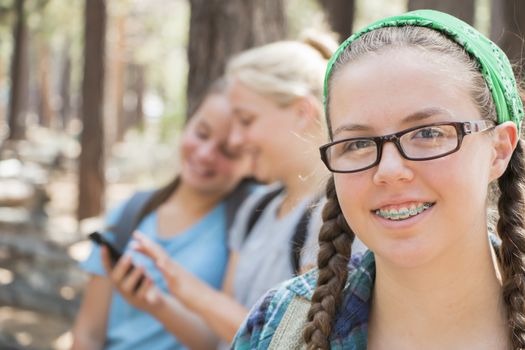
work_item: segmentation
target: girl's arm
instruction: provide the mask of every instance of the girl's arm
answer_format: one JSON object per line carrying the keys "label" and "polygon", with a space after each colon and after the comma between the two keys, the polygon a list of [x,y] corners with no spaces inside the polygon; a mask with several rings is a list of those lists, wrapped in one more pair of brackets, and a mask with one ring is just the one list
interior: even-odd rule
{"label": "girl's arm", "polygon": [[237,263],[238,255],[231,252],[223,289],[229,293],[216,290],[205,283],[186,270],[170,258],[161,247],[140,234],[135,234],[136,250],[148,256],[154,260],[166,279],[170,293],[187,308],[200,316],[214,333],[227,342],[231,342],[248,313],[249,310],[237,302],[233,297],[233,278]]}
{"label": "girl's arm", "polygon": [[[146,274],[142,267],[132,267],[131,257],[125,254],[114,267],[111,266],[109,255],[105,247],[102,250],[102,261],[113,286],[116,288],[126,301],[135,307],[149,313],[163,324],[167,331],[175,335],[180,342],[192,349],[210,349],[216,347],[217,343],[217,337],[210,331],[205,322],[198,316],[189,310],[176,299],[164,293],[156,287]],[[139,288],[135,290],[141,278],[145,279],[140,284]]]}
{"label": "girl's arm", "polygon": [[112,286],[110,281],[104,277],[93,274],[85,289],[83,299],[72,330],[73,338],[72,350],[98,350],[103,349],[106,337],[107,325],[107,319],[111,298]]}
{"label": "girl's arm", "polygon": [[[238,260],[238,253],[231,251],[222,292],[214,289],[203,283],[199,286],[200,294],[200,298],[186,298],[185,301],[188,308],[200,315],[215,333],[221,337],[226,342],[231,343],[237,331],[248,314],[249,310],[235,300],[233,296],[233,279]],[[213,307],[206,307],[206,305],[213,305]],[[167,275],[163,270],[165,277]]]}

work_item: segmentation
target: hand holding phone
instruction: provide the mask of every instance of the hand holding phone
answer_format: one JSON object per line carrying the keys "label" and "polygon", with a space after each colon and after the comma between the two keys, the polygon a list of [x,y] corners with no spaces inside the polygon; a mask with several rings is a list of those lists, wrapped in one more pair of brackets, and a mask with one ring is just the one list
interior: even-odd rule
{"label": "hand holding phone", "polygon": [[111,261],[113,266],[114,266],[121,257],[122,256],[122,252],[114,246],[114,244],[108,240],[101,234],[99,232],[95,231],[88,236],[91,240],[99,245],[107,247],[109,252]]}
{"label": "hand holding phone", "polygon": [[[110,241],[104,237],[101,233],[95,231],[89,235],[89,238],[98,245],[107,247],[111,261],[113,267],[122,256],[122,252]],[[145,279],[145,275],[142,275],[137,282],[134,288],[134,291],[137,291]],[[135,268],[133,264],[131,264],[126,274],[127,275]]]}

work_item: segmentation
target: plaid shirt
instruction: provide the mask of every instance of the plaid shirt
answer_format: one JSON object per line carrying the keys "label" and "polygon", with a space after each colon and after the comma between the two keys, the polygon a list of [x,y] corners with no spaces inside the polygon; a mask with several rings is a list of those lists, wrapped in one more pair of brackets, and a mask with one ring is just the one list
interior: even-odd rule
{"label": "plaid shirt", "polygon": [[[343,300],[335,321],[330,338],[331,349],[363,350],[367,349],[367,330],[371,296],[375,275],[375,262],[373,254],[368,251],[362,255],[352,257],[349,276],[343,294]],[[317,277],[317,270],[314,270],[285,282],[281,286],[266,293],[254,307],[236,335],[232,348],[238,350],[267,349],[291,301],[295,298],[303,298],[310,301],[315,288]],[[297,349],[304,344],[302,338],[292,341]],[[307,320],[298,320],[303,323]]]}

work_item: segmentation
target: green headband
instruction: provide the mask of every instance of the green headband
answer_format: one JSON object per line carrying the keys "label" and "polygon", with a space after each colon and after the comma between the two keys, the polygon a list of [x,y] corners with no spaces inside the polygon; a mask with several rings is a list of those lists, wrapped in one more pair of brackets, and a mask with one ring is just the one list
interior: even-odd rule
{"label": "green headband", "polygon": [[325,79],[324,89],[325,109],[327,100],[328,80],[331,74],[335,62],[343,51],[353,42],[364,34],[373,30],[384,27],[418,26],[431,28],[444,34],[464,48],[471,56],[475,57],[481,68],[481,72],[491,92],[496,108],[498,124],[508,121],[513,121],[517,126],[519,131],[524,112],[522,103],[511,66],[507,57],[499,47],[468,24],[448,14],[432,10],[418,10],[401,15],[380,20],[353,34],[341,44],[328,63]]}

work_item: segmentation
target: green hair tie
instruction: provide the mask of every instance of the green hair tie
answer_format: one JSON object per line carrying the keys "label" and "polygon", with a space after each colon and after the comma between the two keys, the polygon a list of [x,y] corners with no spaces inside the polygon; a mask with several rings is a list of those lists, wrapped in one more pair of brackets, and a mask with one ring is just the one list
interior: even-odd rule
{"label": "green hair tie", "polygon": [[444,34],[464,48],[468,53],[476,59],[479,64],[481,72],[492,94],[497,114],[498,124],[508,121],[514,122],[517,126],[519,131],[524,112],[522,103],[510,62],[502,50],[495,44],[471,26],[455,17],[438,11],[430,10],[419,10],[406,13],[402,15],[386,18],[373,23],[352,35],[341,44],[328,63],[325,79],[324,90],[325,111],[327,98],[328,82],[335,62],[343,51],[354,41],[364,34],[376,29],[386,27],[418,26],[431,28]]}

